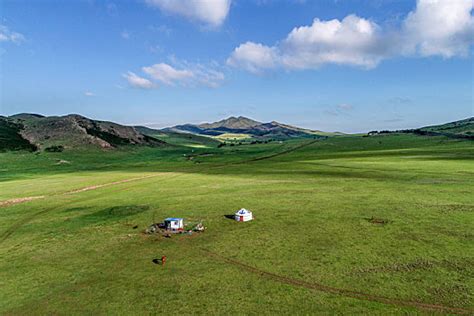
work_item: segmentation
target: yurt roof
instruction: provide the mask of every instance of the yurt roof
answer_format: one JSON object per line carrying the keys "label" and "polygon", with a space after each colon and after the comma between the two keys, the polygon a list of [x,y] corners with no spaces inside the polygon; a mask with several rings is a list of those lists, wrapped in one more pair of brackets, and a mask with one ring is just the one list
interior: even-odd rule
{"label": "yurt roof", "polygon": [[252,212],[248,210],[247,210],[244,208],[241,209],[234,214],[237,215],[241,216],[245,215],[253,213]]}
{"label": "yurt roof", "polygon": [[182,218],[166,218],[165,221],[177,221],[182,220]]}

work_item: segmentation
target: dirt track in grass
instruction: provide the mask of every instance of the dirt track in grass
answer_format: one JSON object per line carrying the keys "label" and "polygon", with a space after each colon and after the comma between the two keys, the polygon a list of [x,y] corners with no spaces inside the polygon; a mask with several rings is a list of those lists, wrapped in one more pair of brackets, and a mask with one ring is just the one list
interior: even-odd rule
{"label": "dirt track in grass", "polygon": [[38,199],[42,199],[46,196],[30,196],[32,197],[27,197],[8,199],[9,200],[0,201],[0,207],[5,207],[9,206],[26,202]]}
{"label": "dirt track in grass", "polygon": [[68,195],[75,194],[87,191],[89,191],[120,184],[135,181],[141,180],[149,178],[158,176],[160,174],[155,174],[153,175],[149,175],[140,177],[125,179],[118,181],[85,187],[65,192],[60,194],[56,194],[47,196],[41,195],[43,196],[36,196],[16,198],[0,201],[0,207],[6,207],[27,202],[39,199],[43,199],[47,197],[50,197],[62,195]]}
{"label": "dirt track in grass", "polygon": [[289,277],[283,276],[257,268],[237,260],[229,258],[208,250],[202,249],[207,255],[226,263],[235,266],[248,272],[250,272],[274,281],[286,284],[337,295],[362,300],[403,307],[412,307],[428,311],[446,313],[460,314],[462,315],[467,314],[471,315],[474,314],[474,310],[453,307],[436,304],[425,303],[416,301],[410,301],[404,300],[369,294],[357,291],[333,287],[317,283],[313,283]]}

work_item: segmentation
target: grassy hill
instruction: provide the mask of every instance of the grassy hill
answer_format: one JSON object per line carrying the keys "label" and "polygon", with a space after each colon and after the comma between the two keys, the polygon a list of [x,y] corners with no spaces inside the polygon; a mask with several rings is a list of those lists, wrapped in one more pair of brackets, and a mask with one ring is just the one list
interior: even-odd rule
{"label": "grassy hill", "polygon": [[419,135],[426,136],[444,136],[452,138],[463,139],[467,139],[474,140],[474,117],[439,125],[428,126],[420,128],[414,129],[399,130],[391,131],[387,130],[379,131],[373,131],[368,133],[368,135],[384,134],[401,133],[406,133]]}
{"label": "grassy hill", "polygon": [[181,146],[194,147],[215,147],[221,143],[212,138],[204,136],[197,135],[189,133],[167,132],[146,127],[140,126],[135,126],[135,129],[141,133],[155,138],[163,141],[169,144]]}
{"label": "grassy hill", "polygon": [[[474,149],[470,141],[439,136],[422,136],[410,134],[390,134],[383,137],[336,137],[318,140],[298,139],[251,146],[208,148],[124,146],[113,151],[91,150],[72,150],[54,154],[45,152],[34,154],[19,152],[0,153],[0,314],[11,315],[36,314],[295,314],[393,315],[418,314],[473,314],[474,308],[474,256],[473,228],[474,196]],[[183,217],[190,223],[202,220],[207,229],[204,233],[166,237],[144,234],[147,225],[171,216]],[[239,223],[225,217],[242,207],[253,210],[255,221]],[[168,258],[165,267],[154,263],[164,255]],[[187,159],[193,150],[196,159]]]}
{"label": "grassy hill", "polygon": [[74,115],[46,117],[35,114],[19,114],[14,116],[0,118],[0,150],[27,149],[52,149],[57,150],[61,148],[69,149],[83,147],[115,148],[119,146],[132,145],[160,146],[165,144],[164,142],[149,136],[140,133],[132,127],[125,126],[111,122],[92,120],[79,115]]}
{"label": "grassy hill", "polygon": [[420,131],[450,135],[463,136],[470,137],[474,138],[474,117],[465,119],[440,125],[430,126],[421,128]]}

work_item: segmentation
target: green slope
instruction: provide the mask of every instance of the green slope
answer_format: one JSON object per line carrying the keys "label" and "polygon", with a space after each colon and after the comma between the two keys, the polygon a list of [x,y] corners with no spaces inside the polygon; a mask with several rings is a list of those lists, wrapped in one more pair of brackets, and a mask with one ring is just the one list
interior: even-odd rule
{"label": "green slope", "polygon": [[219,146],[220,142],[210,137],[197,135],[196,134],[165,131],[163,131],[141,126],[135,126],[136,129],[143,134],[148,135],[155,138],[163,141],[169,144],[181,146],[196,147],[214,147]]}
{"label": "green slope", "polygon": [[449,135],[468,136],[474,137],[474,117],[465,119],[440,125],[424,127],[420,129],[422,131],[431,132]]}

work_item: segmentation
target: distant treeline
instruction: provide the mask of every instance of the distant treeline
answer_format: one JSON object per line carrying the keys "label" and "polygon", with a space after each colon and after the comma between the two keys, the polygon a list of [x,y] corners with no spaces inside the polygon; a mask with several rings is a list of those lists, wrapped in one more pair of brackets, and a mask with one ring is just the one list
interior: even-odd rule
{"label": "distant treeline", "polygon": [[406,133],[424,136],[443,136],[451,138],[459,139],[463,139],[474,140],[474,135],[466,134],[458,134],[442,132],[429,131],[420,129],[405,129],[403,130],[398,130],[392,131],[386,130],[376,131],[371,131],[367,133],[367,136],[386,134],[405,133]]}
{"label": "distant treeline", "polygon": [[275,140],[271,139],[268,139],[270,140],[256,140],[249,142],[244,142],[240,141],[237,143],[229,142],[229,144],[226,142],[221,143],[216,147],[220,148],[226,146],[232,146],[249,145],[262,144],[266,144]]}

